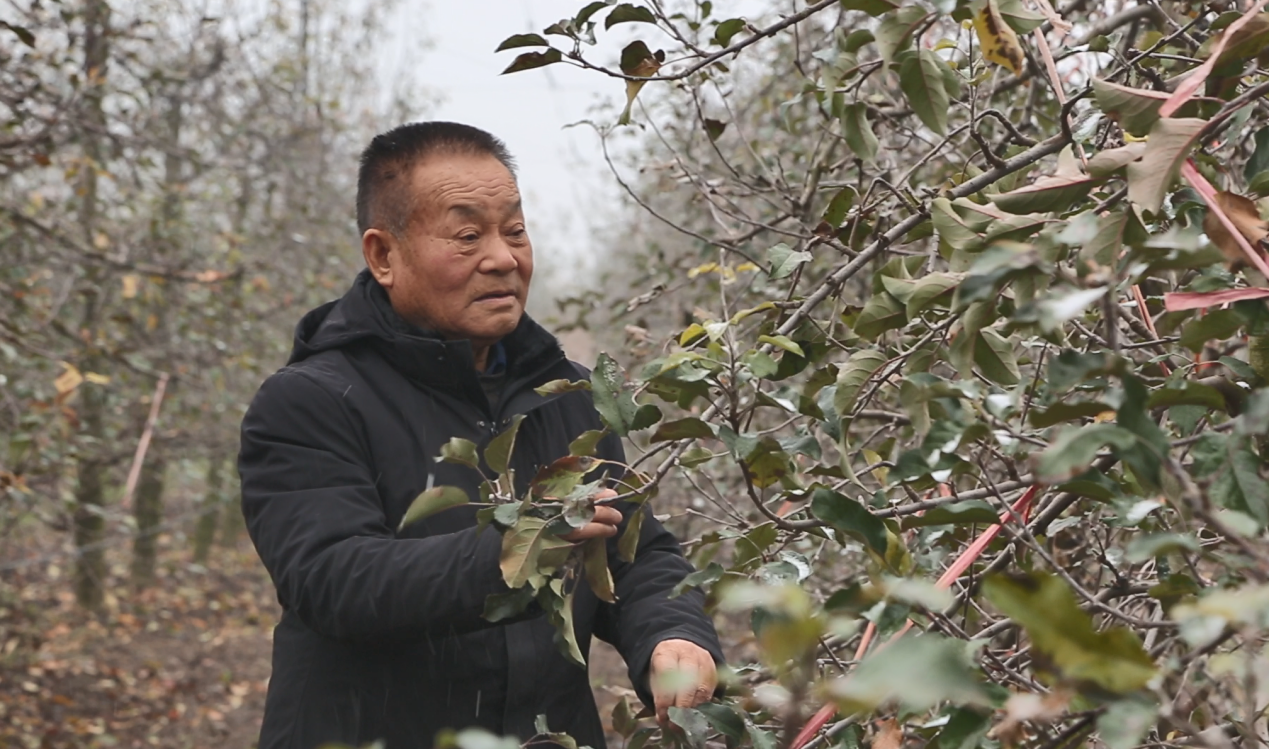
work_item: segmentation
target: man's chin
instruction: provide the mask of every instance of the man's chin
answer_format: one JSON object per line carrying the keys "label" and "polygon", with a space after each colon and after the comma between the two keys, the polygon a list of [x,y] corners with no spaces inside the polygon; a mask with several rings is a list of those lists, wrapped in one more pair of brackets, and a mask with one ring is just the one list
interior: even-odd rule
{"label": "man's chin", "polygon": [[469,329],[469,338],[474,342],[492,344],[511,334],[517,327],[523,314],[522,308],[514,313],[502,314],[485,321],[480,325]]}

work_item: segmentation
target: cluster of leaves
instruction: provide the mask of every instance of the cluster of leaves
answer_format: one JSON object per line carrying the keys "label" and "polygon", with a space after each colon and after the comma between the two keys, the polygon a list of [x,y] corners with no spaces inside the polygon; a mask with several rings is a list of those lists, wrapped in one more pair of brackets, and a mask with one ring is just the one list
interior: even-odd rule
{"label": "cluster of leaves", "polygon": [[[1198,3],[1075,6],[1064,19],[1045,2],[815,2],[776,18],[716,16],[714,3],[696,0],[672,11],[663,3],[592,3],[539,35],[512,37],[502,48],[545,47],[519,56],[508,73],[559,62],[605,73],[628,84],[626,113],[655,136],[626,151],[638,173],[613,160],[614,175],[637,206],[614,243],[629,260],[611,287],[569,300],[586,320],[609,308],[624,324],[635,398],[607,422],[628,438],[668,506],[677,507],[698,572],[689,579],[730,622],[747,613],[751,633],[723,633],[746,646],[729,705],[679,716],[680,741],[798,747],[830,737],[841,745],[969,747],[1074,745],[1092,735],[1116,749],[1186,740],[1216,747],[1263,740],[1266,662],[1258,643],[1266,625],[1269,411],[1263,201],[1269,183],[1268,16],[1260,6],[1220,14]],[[641,31],[608,66],[603,23]],[[607,147],[633,129],[596,125]],[[615,290],[630,301],[605,307]],[[651,734],[622,732],[635,745]]]}
{"label": "cluster of leaves", "polygon": [[[607,540],[600,536],[576,544],[561,537],[592,522],[598,505],[628,502],[629,516],[617,544],[619,556],[628,563],[635,560],[644,514],[640,508],[656,493],[647,476],[620,464],[594,456],[605,430],[586,431],[569,445],[569,454],[539,469],[520,496],[511,459],[524,415],[520,415],[480,452],[476,444],[463,438],[450,438],[437,460],[465,466],[482,474],[477,522],[481,531],[492,524],[503,534],[500,567],[508,592],[489,595],[483,615],[491,623],[517,617],[535,602],[556,628],[556,642],[562,654],[583,667],[586,658],[580,651],[572,621],[573,601],[579,581],[584,580],[601,601],[616,603],[615,587],[609,566]],[[591,382],[558,380],[542,385],[537,391],[546,395],[581,389],[591,390],[606,421],[621,429],[627,406],[634,405],[630,395],[622,391],[615,362],[605,357],[592,372]],[[416,497],[400,522],[402,527],[447,509],[472,503],[467,491],[453,486],[432,486]],[[612,489],[618,493],[597,498],[603,489]]]}

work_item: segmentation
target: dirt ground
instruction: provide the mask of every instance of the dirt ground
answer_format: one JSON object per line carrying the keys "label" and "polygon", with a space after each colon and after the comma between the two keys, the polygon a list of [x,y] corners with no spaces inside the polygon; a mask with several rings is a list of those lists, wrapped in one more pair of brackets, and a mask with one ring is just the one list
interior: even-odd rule
{"label": "dirt ground", "polygon": [[[230,548],[217,548],[207,568],[190,563],[185,538],[164,535],[156,587],[138,594],[127,587],[127,546],[112,551],[107,601],[101,615],[89,615],[76,608],[70,586],[70,561],[65,558],[0,573],[0,749],[76,749],[161,747],[165,749],[250,749],[255,746],[270,669],[271,631],[279,613],[270,582],[245,536]],[[591,677],[605,722],[622,694],[632,695],[620,657],[600,643],[592,654]],[[50,544],[26,540],[17,549],[9,540],[0,560],[29,559],[49,552]]]}

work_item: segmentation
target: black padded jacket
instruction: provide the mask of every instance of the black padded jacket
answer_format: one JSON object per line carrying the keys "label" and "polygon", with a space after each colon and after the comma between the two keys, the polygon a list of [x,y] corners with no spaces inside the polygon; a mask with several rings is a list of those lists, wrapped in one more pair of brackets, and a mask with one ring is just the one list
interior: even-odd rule
{"label": "black padded jacket", "polygon": [[[411,501],[430,484],[463,486],[475,499],[479,477],[471,468],[435,461],[451,436],[485,444],[517,415],[524,414],[512,462],[518,477],[532,477],[539,466],[566,455],[570,440],[601,425],[588,391],[539,396],[533,389],[550,380],[584,378],[586,370],[566,359],[555,338],[526,316],[504,343],[508,373],[499,403],[489,403],[479,383],[469,342],[440,340],[408,325],[393,312],[382,287],[364,270],[344,297],[309,312],[298,326],[291,361],[263,384],[243,420],[239,461],[243,507],[250,535],[277,588],[283,613],[277,629],[259,749],[310,749],[331,741],[356,746],[382,738],[388,749],[425,749],[442,728],[479,727],[525,740],[533,736],[535,716],[545,715],[551,731],[568,731],[583,744],[601,748],[605,740],[585,670],[559,655],[546,617],[530,613],[511,623],[492,625],[481,618],[486,595],[506,591],[499,569],[500,535],[492,529],[476,532],[474,508],[455,507],[397,532],[398,523]],[[645,516],[636,560],[627,565],[609,548],[618,603],[604,604],[583,585],[574,603],[574,623],[583,654],[593,634],[617,647],[643,700],[648,703],[646,674],[652,648],[665,639],[688,639],[722,658],[715,632],[698,592],[670,598],[668,591],[692,570],[674,537],[650,516]],[[600,457],[623,460],[620,441],[611,434],[600,442]]]}

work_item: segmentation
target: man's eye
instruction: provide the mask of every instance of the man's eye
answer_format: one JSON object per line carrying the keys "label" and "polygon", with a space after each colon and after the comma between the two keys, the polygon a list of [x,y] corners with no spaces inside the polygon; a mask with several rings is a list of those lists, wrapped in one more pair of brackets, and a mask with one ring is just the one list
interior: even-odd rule
{"label": "man's eye", "polygon": [[460,240],[466,242],[474,242],[479,239],[479,235],[475,233],[467,233],[460,236]]}

